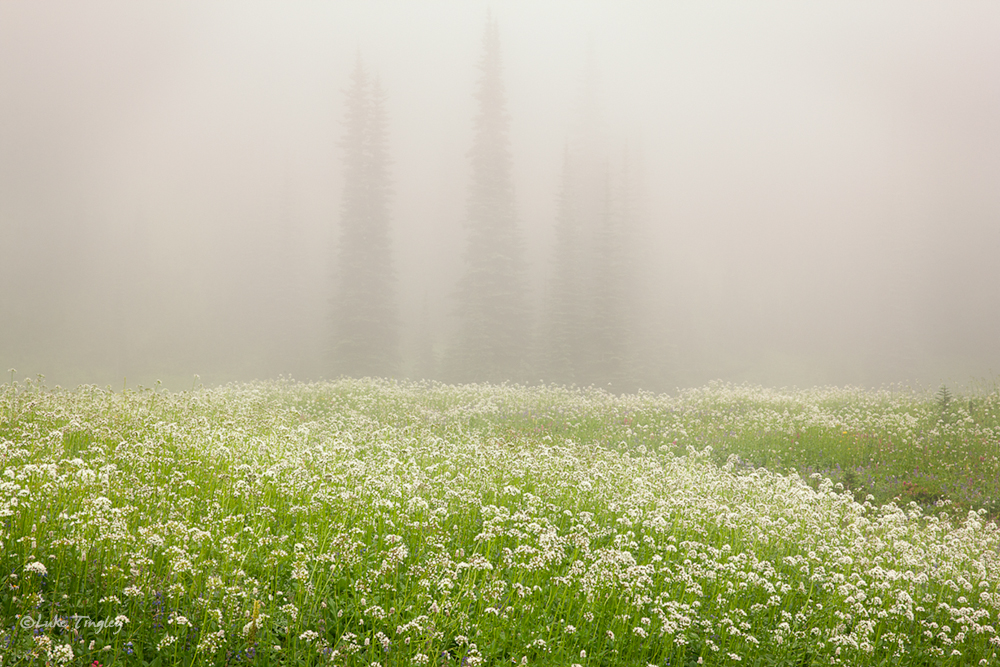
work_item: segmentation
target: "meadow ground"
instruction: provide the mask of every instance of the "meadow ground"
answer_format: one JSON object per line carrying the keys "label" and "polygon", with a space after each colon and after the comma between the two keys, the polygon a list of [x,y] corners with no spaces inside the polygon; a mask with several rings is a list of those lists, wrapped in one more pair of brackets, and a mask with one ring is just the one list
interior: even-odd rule
{"label": "meadow ground", "polygon": [[333,383],[260,382],[187,392],[48,389],[38,381],[11,382],[0,388],[0,664],[145,665],[592,665],[1000,665],[1000,534],[994,522],[1000,508],[1000,393],[995,388],[964,395],[834,389],[780,391],[718,384],[672,396],[613,396],[598,390],[347,380]]}

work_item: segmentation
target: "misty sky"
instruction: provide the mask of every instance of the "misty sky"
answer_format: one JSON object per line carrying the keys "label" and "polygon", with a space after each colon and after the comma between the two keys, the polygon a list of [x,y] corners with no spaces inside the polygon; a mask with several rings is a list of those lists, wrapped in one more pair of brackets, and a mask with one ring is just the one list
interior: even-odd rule
{"label": "misty sky", "polygon": [[579,137],[588,62],[595,76],[602,143],[615,159],[627,152],[641,172],[649,310],[661,335],[662,390],[720,379],[782,385],[963,382],[1000,373],[1000,9],[996,2],[825,2],[811,3],[533,2],[70,3],[9,0],[0,3],[0,365],[66,384],[166,383],[181,389],[198,372],[207,383],[291,373],[301,379],[321,376],[312,362],[322,350],[342,183],[340,140],[347,80],[358,53],[386,90],[392,155],[394,245],[406,346],[425,336],[444,346],[453,327],[451,298],[459,275],[475,106],[473,92],[487,11],[498,19],[508,100],[518,217],[528,247],[536,308],[544,307],[563,149]]}

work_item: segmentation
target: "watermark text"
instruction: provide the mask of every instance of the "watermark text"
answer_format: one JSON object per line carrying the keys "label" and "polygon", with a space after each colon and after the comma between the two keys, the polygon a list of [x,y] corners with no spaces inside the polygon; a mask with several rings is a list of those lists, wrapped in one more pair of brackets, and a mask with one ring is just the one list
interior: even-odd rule
{"label": "watermark text", "polygon": [[27,616],[21,617],[19,621],[21,628],[29,630],[40,629],[51,629],[58,628],[66,630],[72,628],[77,631],[82,628],[102,632],[108,629],[114,629],[117,634],[128,621],[126,617],[120,616],[115,619],[107,619],[93,620],[90,616],[73,614],[68,616],[58,617],[48,620]]}

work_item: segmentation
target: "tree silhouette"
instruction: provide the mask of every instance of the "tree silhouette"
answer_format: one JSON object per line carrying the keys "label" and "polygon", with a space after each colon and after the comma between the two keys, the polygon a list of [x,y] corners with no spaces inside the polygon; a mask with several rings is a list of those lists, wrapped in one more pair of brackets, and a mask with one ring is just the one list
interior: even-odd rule
{"label": "tree silhouette", "polygon": [[590,44],[572,138],[564,150],[563,169],[555,227],[555,242],[544,313],[544,334],[542,366],[547,380],[566,384],[597,385],[619,391],[633,390],[646,381],[648,360],[641,364],[647,345],[648,314],[642,306],[646,287],[640,277],[645,274],[645,256],[641,247],[635,176],[627,150],[620,161],[613,160],[601,118],[595,57]]}
{"label": "tree silhouette", "polygon": [[346,130],[340,145],[344,154],[345,179],[341,213],[339,241],[332,302],[333,334],[330,352],[333,373],[357,376],[392,376],[398,372],[400,360],[398,316],[395,301],[395,280],[391,252],[389,202],[390,192],[385,97],[378,80],[370,81],[359,55],[347,95]]}
{"label": "tree silhouette", "polygon": [[509,120],[501,71],[500,46],[496,20],[489,16],[484,37],[484,53],[479,65],[481,73],[476,93],[478,112],[475,119],[475,137],[470,155],[472,171],[466,223],[467,240],[463,258],[465,267],[456,295],[459,324],[457,338],[449,354],[448,373],[454,381],[499,381],[524,378],[527,372],[529,316],[525,275],[526,269],[523,243],[518,230],[513,194],[511,157],[509,145]]}
{"label": "tree silhouette", "polygon": [[626,355],[628,349],[629,317],[628,293],[626,289],[628,265],[624,255],[626,250],[621,202],[614,194],[611,182],[611,173],[605,175],[591,262],[593,268],[590,278],[588,344],[589,352],[586,356],[587,373],[591,382],[602,385],[611,384],[613,388],[620,388],[627,378]]}
{"label": "tree silhouette", "polygon": [[569,384],[583,380],[580,365],[585,353],[585,331],[584,324],[586,304],[584,254],[586,247],[582,233],[579,208],[580,198],[576,190],[579,185],[567,147],[564,152],[555,231],[556,236],[552,264],[552,274],[543,316],[544,337],[542,366],[547,380]]}

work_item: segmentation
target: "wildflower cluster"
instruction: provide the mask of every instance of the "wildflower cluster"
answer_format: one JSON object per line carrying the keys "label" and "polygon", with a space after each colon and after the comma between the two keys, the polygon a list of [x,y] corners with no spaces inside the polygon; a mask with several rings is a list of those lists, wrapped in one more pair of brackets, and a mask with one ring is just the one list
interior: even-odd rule
{"label": "wildflower cluster", "polygon": [[14,659],[110,664],[139,658],[164,664],[276,664],[399,665],[752,663],[760,656],[789,663],[868,664],[914,660],[958,665],[994,659],[1000,648],[1000,533],[984,512],[929,513],[917,503],[857,501],[826,476],[781,473],[751,465],[734,453],[723,461],[697,434],[760,428],[829,428],[878,433],[888,422],[908,423],[896,407],[864,417],[874,394],[807,393],[772,396],[772,406],[791,401],[798,407],[777,418],[765,400],[751,405],[749,389],[716,387],[675,397],[617,396],[590,390],[343,380],[334,384],[254,383],[175,394],[152,390],[120,393],[85,387],[69,392],[30,385],[6,385],[0,404],[13,406],[0,424],[0,583],[4,608],[0,643]]}

